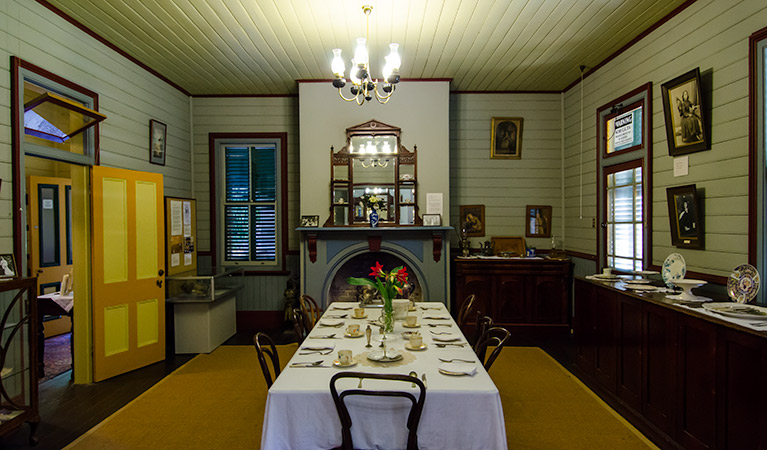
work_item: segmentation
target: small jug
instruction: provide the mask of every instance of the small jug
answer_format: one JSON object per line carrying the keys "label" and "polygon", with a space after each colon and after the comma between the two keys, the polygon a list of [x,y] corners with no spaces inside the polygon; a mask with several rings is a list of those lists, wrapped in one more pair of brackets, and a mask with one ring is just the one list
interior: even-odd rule
{"label": "small jug", "polygon": [[481,249],[482,255],[488,256],[492,256],[494,253],[494,248],[495,242],[487,241],[485,241]]}

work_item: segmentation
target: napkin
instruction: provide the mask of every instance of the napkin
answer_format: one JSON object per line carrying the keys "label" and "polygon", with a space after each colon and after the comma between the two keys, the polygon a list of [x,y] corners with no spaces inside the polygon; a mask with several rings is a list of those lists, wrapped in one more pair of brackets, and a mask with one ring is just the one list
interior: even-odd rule
{"label": "napkin", "polygon": [[338,326],[344,323],[345,322],[341,319],[333,319],[325,318],[319,321],[320,324],[326,326]]}
{"label": "napkin", "polygon": [[452,362],[450,363],[443,363],[439,365],[439,369],[448,372],[461,374],[472,375],[476,374],[476,365],[474,364],[459,362]]}
{"label": "napkin", "polygon": [[451,342],[459,340],[459,337],[455,334],[441,334],[439,335],[435,335],[433,336],[433,340],[441,342]]}
{"label": "napkin", "polygon": [[301,346],[301,350],[323,351],[324,350],[333,350],[335,347],[335,343],[331,343],[325,344],[326,343],[318,344],[320,343],[316,344],[306,344]]}

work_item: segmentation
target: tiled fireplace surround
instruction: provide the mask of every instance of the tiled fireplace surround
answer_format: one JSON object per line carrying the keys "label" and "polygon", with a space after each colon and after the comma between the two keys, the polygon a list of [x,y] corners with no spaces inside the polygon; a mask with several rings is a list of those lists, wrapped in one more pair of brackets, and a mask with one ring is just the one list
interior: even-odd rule
{"label": "tiled fireplace surround", "polygon": [[449,246],[449,233],[452,227],[404,227],[378,228],[331,227],[327,228],[299,228],[301,235],[301,292],[310,295],[318,301],[324,310],[331,301],[348,301],[353,299],[355,289],[344,282],[347,276],[367,277],[373,264],[380,259],[387,271],[399,265],[405,265],[412,281],[419,287],[422,299],[426,301],[437,301],[449,305]]}

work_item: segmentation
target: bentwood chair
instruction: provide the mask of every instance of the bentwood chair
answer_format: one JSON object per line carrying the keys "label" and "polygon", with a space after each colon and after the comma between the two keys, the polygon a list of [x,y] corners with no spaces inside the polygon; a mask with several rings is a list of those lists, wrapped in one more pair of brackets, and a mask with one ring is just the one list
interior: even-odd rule
{"label": "bentwood chair", "polygon": [[308,334],[306,327],[306,321],[302,310],[295,308],[293,312],[292,320],[295,334],[296,334],[297,343],[301,344],[304,340]]}
{"label": "bentwood chair", "polygon": [[481,311],[477,311],[476,314],[474,332],[471,336],[471,339],[467,338],[472,346],[475,346],[479,339],[487,330],[493,326],[494,322],[492,318],[483,314]]}
{"label": "bentwood chair", "polygon": [[[426,388],[422,381],[416,377],[402,374],[386,374],[355,372],[342,372],[334,374],[330,381],[330,389],[342,426],[342,445],[332,450],[354,450],[351,433],[352,420],[344,399],[350,396],[395,397],[405,398],[411,402],[411,407],[407,420],[408,436],[406,450],[418,450],[417,437],[417,431],[425,400]],[[412,390],[411,386],[417,386],[419,393],[418,399],[410,390],[369,390],[358,388],[347,389],[339,394],[336,385],[337,381],[345,378],[352,378],[359,381],[359,387],[365,379],[387,380],[403,382],[403,385]],[[386,445],[391,445],[390,442],[381,442],[375,444]]]}
{"label": "bentwood chair", "polygon": [[[268,388],[271,388],[273,381],[280,375],[280,368],[279,357],[274,343],[268,335],[262,332],[258,332],[253,339],[256,349],[259,362]],[[267,355],[271,361],[274,374],[273,378],[268,366],[265,355]]]}
{"label": "bentwood chair", "polygon": [[460,307],[458,312],[457,323],[462,331],[468,321],[471,311],[474,302],[476,297],[475,294],[470,294],[464,301]]}
{"label": "bentwood chair", "polygon": [[305,294],[300,296],[299,301],[301,309],[304,315],[305,322],[309,323],[308,324],[307,333],[313,328],[319,319],[321,315],[321,311],[317,303],[311,296]]}
{"label": "bentwood chair", "polygon": [[[491,327],[482,334],[479,337],[475,346],[475,351],[480,361],[482,361],[485,369],[488,372],[493,363],[500,354],[510,337],[509,331],[501,327]],[[486,359],[486,353],[489,346],[494,346],[492,351]]]}

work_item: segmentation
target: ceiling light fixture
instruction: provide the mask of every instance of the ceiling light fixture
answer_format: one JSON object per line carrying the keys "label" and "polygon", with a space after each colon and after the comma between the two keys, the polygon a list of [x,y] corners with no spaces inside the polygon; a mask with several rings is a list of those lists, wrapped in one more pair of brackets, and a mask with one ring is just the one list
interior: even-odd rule
{"label": "ceiling light fixture", "polygon": [[390,54],[386,56],[382,81],[371,78],[368,62],[368,55],[366,44],[369,33],[369,17],[374,7],[365,4],[362,8],[366,18],[366,38],[357,38],[357,44],[352,61],[352,66],[349,76],[352,84],[350,91],[353,97],[348,98],[343,95],[342,88],[346,85],[344,61],[341,56],[341,48],[333,49],[334,56],[331,65],[331,69],[335,77],[332,84],[337,88],[342,99],[349,102],[354,101],[361,106],[366,101],[370,101],[375,97],[379,103],[384,104],[388,102],[395,90],[395,86],[400,80],[399,72],[401,61],[398,51],[398,44],[394,43],[389,44]]}

